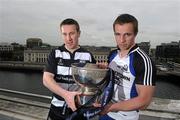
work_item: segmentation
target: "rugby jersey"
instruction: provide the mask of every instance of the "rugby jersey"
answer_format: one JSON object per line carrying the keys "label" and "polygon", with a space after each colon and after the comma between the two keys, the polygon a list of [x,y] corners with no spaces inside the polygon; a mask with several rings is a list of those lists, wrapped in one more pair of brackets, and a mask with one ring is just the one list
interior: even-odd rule
{"label": "rugby jersey", "polygon": [[[46,66],[44,71],[46,71],[54,74],[55,75],[54,78],[57,83],[63,88],[70,91],[77,90],[78,86],[75,83],[72,77],[71,68],[71,64],[74,63],[96,63],[96,62],[92,54],[88,51],[82,48],[81,47],[72,53],[68,51],[65,47],[65,45],[63,45],[58,48],[52,50],[49,55],[48,57]],[[64,100],[62,97],[55,94],[53,94],[53,98],[51,102],[51,104],[52,104],[57,107],[62,107],[63,103],[64,105]]]}
{"label": "rugby jersey", "polygon": [[[112,100],[112,102],[116,103],[117,102],[127,100],[137,96],[138,94],[136,90],[136,86],[134,85],[138,84],[147,86],[151,86],[155,85],[155,79],[156,71],[155,67],[150,58],[147,54],[136,45],[129,51],[128,55],[122,58],[119,57],[119,52],[121,51],[117,49],[117,50],[112,51],[108,57],[109,66],[115,73],[115,79],[114,94]],[[137,120],[139,117],[138,110],[136,111],[126,111],[112,112],[108,113],[109,116],[117,120]]]}

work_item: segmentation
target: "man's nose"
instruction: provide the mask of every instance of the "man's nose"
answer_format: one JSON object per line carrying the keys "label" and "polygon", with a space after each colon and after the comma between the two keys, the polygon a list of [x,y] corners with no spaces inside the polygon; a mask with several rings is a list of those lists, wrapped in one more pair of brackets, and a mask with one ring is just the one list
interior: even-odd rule
{"label": "man's nose", "polygon": [[67,35],[67,40],[71,41],[72,39],[71,35]]}
{"label": "man's nose", "polygon": [[122,43],[126,42],[125,41],[125,37],[124,36],[120,36],[119,41]]}

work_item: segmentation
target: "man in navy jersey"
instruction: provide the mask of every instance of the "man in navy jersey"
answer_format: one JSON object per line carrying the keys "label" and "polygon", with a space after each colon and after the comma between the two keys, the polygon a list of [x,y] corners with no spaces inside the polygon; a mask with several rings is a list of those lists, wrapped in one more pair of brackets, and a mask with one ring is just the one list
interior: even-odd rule
{"label": "man in navy jersey", "polygon": [[[48,117],[48,120],[65,120],[72,112],[76,110],[76,107],[74,101],[74,97],[81,93],[74,91],[77,90],[77,85],[72,78],[71,69],[71,64],[74,63],[96,63],[95,59],[94,58],[91,53],[84,49],[79,46],[80,28],[78,22],[73,19],[69,18],[70,19],[65,19],[60,25],[60,30],[64,43],[63,45],[55,49],[53,49],[49,55],[46,66],[44,70],[43,79],[43,83],[49,90],[53,92],[53,96],[52,98],[51,105]],[[79,119],[84,120],[83,116],[78,118]]]}
{"label": "man in navy jersey", "polygon": [[117,17],[113,24],[113,28],[116,41],[118,49],[112,51],[109,56],[108,59],[108,67],[112,69],[114,71],[115,75],[114,80],[115,80],[114,91],[113,97],[110,103],[106,105],[104,109],[101,113],[101,115],[100,120],[138,120],[139,118],[139,113],[138,113],[140,109],[145,109],[150,103],[152,99],[155,88],[156,71],[155,67],[150,58],[144,51],[139,48],[135,42],[135,38],[138,32],[138,23],[137,19],[133,16],[128,14],[121,14],[121,15]]}

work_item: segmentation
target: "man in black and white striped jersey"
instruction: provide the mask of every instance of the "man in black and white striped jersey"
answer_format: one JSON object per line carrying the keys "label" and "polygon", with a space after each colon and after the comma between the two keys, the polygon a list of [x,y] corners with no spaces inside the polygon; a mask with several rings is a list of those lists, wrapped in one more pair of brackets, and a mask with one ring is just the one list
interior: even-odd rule
{"label": "man in black and white striped jersey", "polygon": [[114,92],[113,97],[110,103],[106,105],[104,109],[101,113],[101,115],[100,120],[138,120],[139,118],[139,113],[138,113],[140,109],[145,109],[150,103],[155,89],[156,69],[149,56],[135,44],[135,38],[138,32],[138,23],[137,19],[133,16],[129,14],[121,14],[121,15],[117,17],[113,24],[114,35],[117,43],[118,49],[115,50],[111,52],[108,58],[108,67],[112,69],[114,71],[115,79]]}
{"label": "man in black and white striped jersey", "polygon": [[[69,18],[63,21],[60,25],[60,30],[64,43],[63,45],[55,49],[53,49],[49,55],[46,66],[44,70],[43,79],[43,83],[49,90],[53,92],[53,96],[52,98],[51,105],[48,117],[48,120],[63,120],[74,111],[76,110],[76,107],[74,103],[74,96],[81,93],[76,92],[77,86],[72,78],[71,71],[71,64],[74,63],[96,63],[95,59],[94,58],[90,52],[84,49],[79,46],[80,28],[80,27],[77,21],[73,19]],[[82,118],[78,118],[82,120],[84,119]]]}

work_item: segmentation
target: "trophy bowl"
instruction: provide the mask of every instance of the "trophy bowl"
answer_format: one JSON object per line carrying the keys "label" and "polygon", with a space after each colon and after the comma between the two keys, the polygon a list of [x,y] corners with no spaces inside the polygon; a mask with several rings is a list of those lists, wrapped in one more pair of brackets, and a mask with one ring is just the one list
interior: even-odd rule
{"label": "trophy bowl", "polygon": [[76,108],[77,107],[83,106],[86,107],[92,106],[92,105],[94,102],[99,100],[100,96],[108,81],[106,77],[108,72],[108,69],[104,69],[98,68],[98,65],[90,63],[74,63],[70,66],[72,66],[72,74],[74,81],[81,87],[77,90],[81,92],[81,94],[76,96],[75,99]]}

